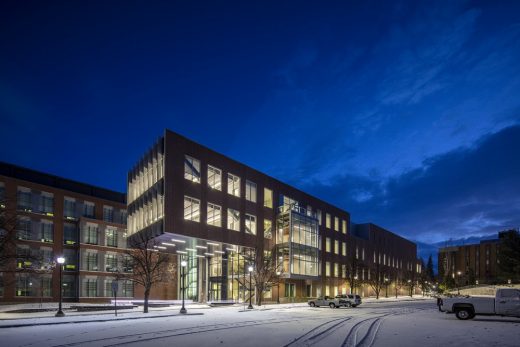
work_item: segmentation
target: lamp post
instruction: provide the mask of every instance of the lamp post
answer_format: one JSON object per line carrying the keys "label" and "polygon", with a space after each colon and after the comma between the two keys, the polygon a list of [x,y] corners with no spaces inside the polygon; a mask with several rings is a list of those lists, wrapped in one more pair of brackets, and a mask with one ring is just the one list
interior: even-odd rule
{"label": "lamp post", "polygon": [[457,284],[457,295],[460,295],[460,277],[462,273],[460,272],[462,271],[457,271],[456,286]]}
{"label": "lamp post", "polygon": [[59,267],[59,277],[60,281],[59,282],[59,308],[56,314],[54,315],[57,317],[62,317],[65,315],[63,311],[62,310],[62,271],[63,264],[65,263],[65,258],[61,256],[56,259]]}
{"label": "lamp post", "polygon": [[277,278],[277,304],[280,304],[280,295],[279,291],[280,279],[281,272],[279,271],[276,272]]}
{"label": "lamp post", "polygon": [[384,278],[385,286],[385,297],[388,298],[388,282],[389,282],[388,278]]}
{"label": "lamp post", "polygon": [[410,293],[410,297],[413,297],[411,282],[411,281],[409,278],[407,281],[409,287]]}
{"label": "lamp post", "polygon": [[180,310],[181,315],[182,314],[186,314],[187,312],[186,308],[185,307],[185,269],[187,265],[187,263],[184,259],[183,261],[182,259],[181,264],[182,274],[181,272],[182,286],[181,290],[182,292],[182,306]]}
{"label": "lamp post", "polygon": [[252,302],[252,278],[253,266],[250,265],[248,268],[249,274],[249,304],[248,309],[253,309]]}

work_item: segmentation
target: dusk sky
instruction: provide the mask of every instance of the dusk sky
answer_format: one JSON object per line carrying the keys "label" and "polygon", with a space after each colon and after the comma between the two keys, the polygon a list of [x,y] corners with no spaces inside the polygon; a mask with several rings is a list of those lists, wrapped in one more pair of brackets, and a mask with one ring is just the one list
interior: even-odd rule
{"label": "dusk sky", "polygon": [[425,243],[492,234],[509,227],[520,227],[520,1],[351,1],[323,2],[283,1],[2,1],[0,5],[0,160],[116,190],[126,191],[126,172],[167,128],[349,211],[354,222],[371,221],[408,238]]}

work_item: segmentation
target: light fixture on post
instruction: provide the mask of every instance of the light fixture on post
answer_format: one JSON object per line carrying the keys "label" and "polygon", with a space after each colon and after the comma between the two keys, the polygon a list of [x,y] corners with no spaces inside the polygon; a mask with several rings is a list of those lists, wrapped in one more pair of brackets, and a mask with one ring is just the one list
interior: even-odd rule
{"label": "light fixture on post", "polygon": [[457,271],[456,286],[457,284],[457,295],[460,295],[460,278],[462,273],[461,271]]}
{"label": "light fixture on post", "polygon": [[252,278],[253,266],[250,265],[248,268],[249,274],[249,304],[248,309],[253,309],[252,302]]}
{"label": "light fixture on post", "polygon": [[181,262],[181,268],[182,272],[181,275],[182,289],[181,287],[182,295],[182,306],[180,310],[181,315],[182,314],[186,314],[188,312],[187,311],[185,307],[185,269],[187,265],[187,261],[183,260]]}
{"label": "light fixture on post", "polygon": [[65,258],[61,256],[56,259],[59,267],[59,307],[57,313],[54,315],[57,317],[62,317],[65,315],[62,309],[62,293],[63,289],[62,280],[62,271],[63,265],[65,262]]}

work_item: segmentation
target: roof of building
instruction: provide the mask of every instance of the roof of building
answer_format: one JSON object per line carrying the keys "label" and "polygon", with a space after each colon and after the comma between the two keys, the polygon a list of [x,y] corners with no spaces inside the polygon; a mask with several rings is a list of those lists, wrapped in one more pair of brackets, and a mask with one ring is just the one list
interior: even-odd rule
{"label": "roof of building", "polygon": [[50,174],[18,166],[10,163],[0,162],[0,175],[48,186],[81,194],[95,197],[119,203],[126,204],[126,194],[99,187]]}

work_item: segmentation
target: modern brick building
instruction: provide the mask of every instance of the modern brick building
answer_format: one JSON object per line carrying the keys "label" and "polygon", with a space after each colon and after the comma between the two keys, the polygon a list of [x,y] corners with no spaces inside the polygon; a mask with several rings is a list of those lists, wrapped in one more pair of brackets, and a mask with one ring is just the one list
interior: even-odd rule
{"label": "modern brick building", "polygon": [[[15,233],[17,259],[12,259],[3,264],[0,276],[0,300],[7,302],[57,301],[59,296],[59,272],[54,260],[59,256],[65,256],[63,279],[63,295],[65,301],[106,301],[112,296],[111,285],[113,274],[118,269],[117,258],[126,245],[126,198],[125,194],[112,191],[5,163],[0,163],[0,212],[3,218],[15,221],[11,227],[16,229],[6,231]],[[133,286],[130,281],[119,284],[119,297],[134,297]]]}
{"label": "modern brick building", "polygon": [[348,291],[345,274],[349,258],[348,250],[355,252],[354,245],[358,245],[357,253],[368,265],[378,262],[389,268],[417,271],[416,245],[372,224],[356,226],[356,233],[351,228],[351,218],[348,212],[334,206],[166,129],[164,134],[128,173],[128,233],[130,237],[136,233],[146,233],[156,239],[162,251],[169,252],[187,260],[187,297],[196,301],[218,300],[238,300],[245,297],[239,280],[248,265],[263,257],[274,257],[283,269],[284,282],[266,293],[267,299],[286,301],[318,295],[332,295]]}

